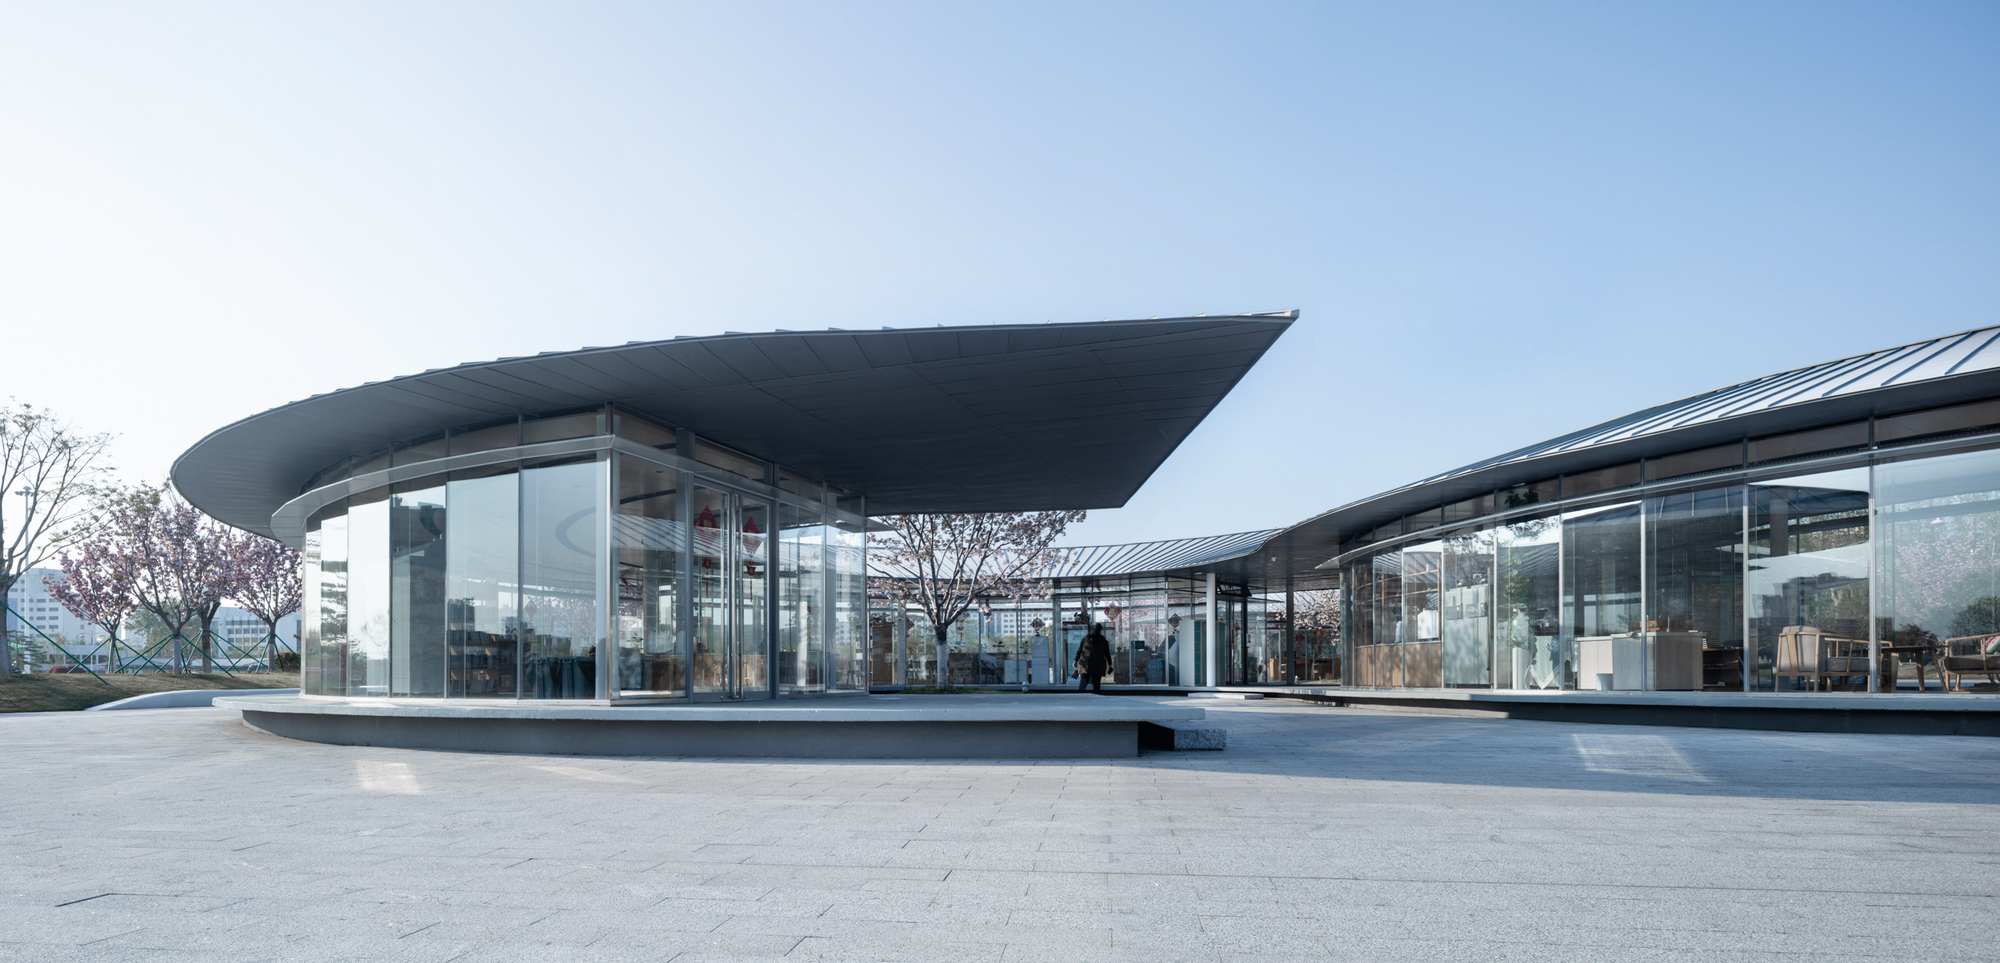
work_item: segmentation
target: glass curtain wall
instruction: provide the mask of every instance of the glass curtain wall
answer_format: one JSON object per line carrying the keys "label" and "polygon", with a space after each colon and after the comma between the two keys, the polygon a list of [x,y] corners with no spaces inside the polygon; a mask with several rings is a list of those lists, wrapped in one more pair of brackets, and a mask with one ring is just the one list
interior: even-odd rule
{"label": "glass curtain wall", "polygon": [[808,694],[824,691],[826,684],[820,670],[824,660],[827,616],[827,533],[820,514],[782,503],[778,508],[780,537],[778,567],[778,641],[777,686],[786,694]]}
{"label": "glass curtain wall", "polygon": [[1427,542],[1405,548],[1401,553],[1402,623],[1405,647],[1402,653],[1402,685],[1413,687],[1439,687],[1442,677],[1441,613],[1439,605],[1443,542]]}
{"label": "glass curtain wall", "polygon": [[1564,598],[1562,688],[1642,690],[1648,688],[1639,626],[1641,594],[1641,509],[1637,502],[1567,513],[1562,518],[1562,562],[1564,573]]}
{"label": "glass curtain wall", "polygon": [[389,502],[385,489],[352,498],[348,511],[348,535],[349,541],[347,611],[348,659],[345,694],[349,696],[385,696],[388,692],[390,600],[391,586],[389,567]]}
{"label": "glass curtain wall", "polygon": [[[303,562],[302,688],[310,695],[533,699],[769,698],[867,690],[864,529],[831,513],[862,510],[860,498],[787,474],[790,487],[762,495],[689,483],[707,471],[672,466],[672,444],[660,443],[660,462],[621,453],[590,453],[523,466],[510,462],[422,477],[331,502],[307,521]],[[576,436],[604,423],[591,418],[537,420],[533,435]]]}
{"label": "glass curtain wall", "polygon": [[314,613],[318,631],[308,636],[302,657],[302,685],[304,693],[320,695],[345,695],[348,659],[347,618],[348,572],[347,559],[349,543],[345,501],[327,506],[309,526],[306,576],[304,580],[309,597],[306,612]]}
{"label": "glass curtain wall", "polygon": [[1645,499],[1646,589],[1645,632],[1654,689],[1665,690],[1741,691],[1744,687],[1743,548],[1744,491],[1739,485]]}
{"label": "glass curtain wall", "polygon": [[[869,685],[868,664],[869,615],[866,590],[867,566],[865,528],[856,524],[829,517],[828,545],[832,551],[833,625],[830,634],[832,691],[865,692]],[[827,497],[829,507],[837,507],[838,497],[830,491]]]}
{"label": "glass curtain wall", "polygon": [[[1019,686],[1024,676],[1033,685],[1075,685],[1070,673],[1080,643],[1092,625],[1103,625],[1113,661],[1103,680],[1109,685],[1195,685],[1204,651],[1194,641],[1205,636],[1203,590],[1186,579],[1154,575],[1055,581],[1052,599],[995,599],[963,616],[948,633],[952,685]],[[935,646],[928,622],[914,604],[902,607],[878,598],[869,614],[871,685],[931,685]],[[1282,671],[1284,601],[1277,598],[1246,598],[1218,596],[1218,611],[1236,650],[1227,663],[1240,672],[1244,646],[1249,645],[1253,672]],[[1242,634],[1246,617],[1253,628],[1246,641]]]}
{"label": "glass curtain wall", "polygon": [[524,636],[524,695],[539,699],[589,699],[605,697],[598,673],[598,648],[603,644],[599,600],[606,596],[603,569],[605,530],[606,463],[599,457],[585,461],[525,468],[521,471],[521,620]]}
{"label": "glass curtain wall", "polygon": [[[1880,649],[1880,691],[1942,687],[1944,660],[1953,659],[1955,668],[1984,669],[2000,646],[2000,538],[2000,450],[1882,464],[1875,468],[1877,567],[1876,641]],[[1955,681],[1957,689],[2000,690],[2000,673],[1970,671]]]}
{"label": "glass curtain wall", "polygon": [[1914,690],[1932,685],[1942,668],[1971,666],[1973,686],[2000,684],[1979,674],[1989,645],[2000,655],[2000,477],[2000,452],[1990,449],[1678,492],[1506,523],[1354,558],[1342,564],[1344,681],[1355,686],[1549,688],[1726,692]]}
{"label": "glass curtain wall", "polygon": [[1441,622],[1442,684],[1447,687],[1485,687],[1493,685],[1493,585],[1495,532],[1481,531],[1442,539],[1439,611]]}
{"label": "glass curtain wall", "polygon": [[617,456],[618,493],[613,535],[617,569],[617,679],[621,694],[638,697],[683,696],[688,693],[688,667],[684,655],[678,614],[683,572],[681,549],[687,534],[680,517],[684,473],[622,454]]}
{"label": "glass curtain wall", "polygon": [[389,501],[390,525],[391,621],[389,691],[394,696],[442,696],[446,682],[447,586],[446,488],[441,484],[432,484],[392,495]]}
{"label": "glass curtain wall", "polygon": [[1749,557],[1745,601],[1754,659],[1749,662],[1752,689],[1786,691],[1866,688],[1868,675],[1870,580],[1870,501],[1869,468],[1854,469],[1757,483],[1749,485]]}
{"label": "glass curtain wall", "polygon": [[1561,522],[1558,516],[1513,521],[1494,529],[1496,586],[1495,625],[1496,669],[1503,687],[1517,689],[1561,687]]}
{"label": "glass curtain wall", "polygon": [[462,698],[514,698],[520,696],[519,478],[511,466],[455,474],[446,484],[446,501],[457,532],[447,540],[446,560],[448,696]]}

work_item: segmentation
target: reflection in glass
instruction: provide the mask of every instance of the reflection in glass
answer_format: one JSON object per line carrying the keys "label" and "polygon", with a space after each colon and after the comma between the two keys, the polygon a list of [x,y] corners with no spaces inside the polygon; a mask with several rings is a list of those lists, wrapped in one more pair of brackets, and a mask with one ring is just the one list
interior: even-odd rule
{"label": "reflection in glass", "polygon": [[736,553],[738,565],[731,570],[736,584],[736,607],[735,646],[739,669],[737,684],[741,698],[764,698],[770,695],[769,598],[772,522],[769,505],[738,496],[737,500]]}
{"label": "reflection in glass", "polygon": [[390,499],[391,643],[390,694],[398,696],[443,696],[446,664],[446,570],[447,566],[445,488],[441,485],[392,495]]}
{"label": "reflection in glass", "polygon": [[1743,577],[1742,487],[1733,486],[1654,497],[1646,500],[1647,584],[1646,637],[1655,689],[1739,691],[1743,688],[1743,622],[1741,605]]}
{"label": "reflection in glass", "polygon": [[523,698],[601,699],[598,671],[600,598],[604,596],[604,524],[601,504],[607,497],[604,461],[591,460],[521,471],[521,562],[522,626],[526,633]]}
{"label": "reflection in glass", "polygon": [[727,698],[766,698],[769,693],[768,652],[769,506],[728,492],[696,486],[692,491],[693,585],[693,684],[696,694]]}
{"label": "reflection in glass", "polygon": [[1752,687],[1761,691],[1866,687],[1869,622],[1869,469],[1860,468],[1749,485],[1749,564],[1745,602],[1755,654]]}
{"label": "reflection in glass", "polygon": [[503,474],[448,481],[445,492],[455,528],[446,545],[449,697],[514,698],[519,694],[519,476],[509,470]]}
{"label": "reflection in glass", "polygon": [[1505,688],[1558,688],[1561,684],[1560,624],[1560,573],[1561,523],[1557,517],[1516,521],[1495,529],[1495,627],[1496,669]]}
{"label": "reflection in glass", "polygon": [[1439,602],[1443,546],[1441,542],[1428,542],[1409,546],[1401,553],[1405,648],[1403,655],[1404,685],[1410,687],[1439,687],[1442,680],[1441,616]]}
{"label": "reflection in glass", "polygon": [[314,615],[308,621],[315,624],[316,651],[307,653],[302,660],[302,688],[307,694],[344,695],[346,691],[347,639],[347,572],[348,528],[344,502],[337,502],[322,512],[313,529],[309,530],[307,548],[308,574],[307,595],[303,611]]}
{"label": "reflection in glass", "polygon": [[1369,680],[1363,685],[1398,687],[1404,685],[1402,642],[1406,640],[1401,576],[1402,558],[1398,551],[1374,555],[1370,565],[1373,585],[1370,595],[1372,602],[1372,648],[1360,654]]}
{"label": "reflection in glass", "polygon": [[[1953,669],[1983,667],[1991,635],[2000,634],[2000,450],[1877,465],[1874,475],[1879,539],[1877,637],[1885,649],[1880,690],[1893,691],[1902,684],[1926,685],[1942,658],[1954,659]],[[1959,679],[1960,686],[1989,688],[2000,680],[1991,672]]]}
{"label": "reflection in glass", "polygon": [[826,602],[828,579],[825,544],[827,531],[820,513],[787,504],[778,505],[781,538],[778,578],[778,684],[784,693],[805,694],[824,691],[825,682],[821,674],[825,656]]}
{"label": "reflection in glass", "polygon": [[1377,684],[1361,669],[1363,646],[1373,646],[1373,581],[1371,560],[1365,558],[1348,562],[1342,569],[1342,629],[1339,648],[1343,684],[1368,686]]}
{"label": "reflection in glass", "polygon": [[1483,531],[1443,539],[1441,608],[1443,659],[1443,684],[1448,687],[1490,687],[1494,682],[1493,666],[1492,593],[1495,537],[1491,531]]}
{"label": "reflection in glass", "polygon": [[680,472],[621,454],[617,459],[619,483],[615,532],[617,563],[618,620],[617,676],[621,692],[634,695],[683,696],[687,694],[687,666],[678,630],[678,597],[683,541],[687,534],[678,517]]}
{"label": "reflection in glass", "polygon": [[299,640],[301,683],[301,694],[314,695],[323,693],[320,664],[321,656],[320,581],[322,577],[321,517],[316,515],[308,519],[300,547],[301,561],[301,586]]}
{"label": "reflection in glass", "polygon": [[379,489],[369,495],[356,496],[375,500],[349,506],[348,606],[347,619],[348,651],[346,695],[354,696],[379,696],[388,694],[390,599],[389,554],[390,543],[389,506],[386,490]]}
{"label": "reflection in glass", "polygon": [[829,544],[833,550],[833,622],[831,639],[832,657],[832,686],[835,690],[866,691],[869,684],[865,641],[868,637],[868,614],[866,592],[866,536],[859,525],[840,522],[829,527]]}
{"label": "reflection in glass", "polygon": [[1648,687],[1640,633],[1641,576],[1641,504],[1634,502],[1564,514],[1562,521],[1565,650],[1568,658],[1563,681],[1564,688],[1602,689],[1607,676],[1613,689],[1638,690]]}

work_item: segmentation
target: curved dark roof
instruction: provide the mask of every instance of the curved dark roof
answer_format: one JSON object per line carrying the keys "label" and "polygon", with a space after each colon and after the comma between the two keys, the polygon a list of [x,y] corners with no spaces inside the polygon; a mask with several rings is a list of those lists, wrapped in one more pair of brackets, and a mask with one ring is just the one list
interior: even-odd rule
{"label": "curved dark roof", "polygon": [[228,524],[269,535],[270,515],[333,461],[418,435],[513,415],[610,402],[866,495],[871,514],[1115,507],[1124,503],[1298,316],[1295,312],[1087,323],[741,334],[642,342],[461,365],[340,390],[278,407],[215,431],[182,454],[171,469],[174,484],[189,502]]}
{"label": "curved dark roof", "polygon": [[1340,541],[1404,516],[1507,487],[1735,441],[2000,395],[2000,325],[1931,339],[1770,375],[1644,410],[1423,479],[1397,489],[1344,505],[1287,529],[1273,544],[1294,572],[1306,572],[1336,555]]}

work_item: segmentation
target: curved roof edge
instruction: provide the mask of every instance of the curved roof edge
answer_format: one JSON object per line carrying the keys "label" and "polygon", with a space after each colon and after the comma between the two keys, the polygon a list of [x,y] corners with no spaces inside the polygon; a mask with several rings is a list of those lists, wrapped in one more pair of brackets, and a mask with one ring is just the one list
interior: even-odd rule
{"label": "curved roof edge", "polygon": [[1287,564],[1296,572],[1312,569],[1336,555],[1341,540],[1407,515],[1513,486],[1736,441],[1894,414],[2000,395],[2000,326],[1972,330],[1777,373],[1653,407],[1467,465],[1331,509],[1288,528],[1279,539],[1295,547]]}
{"label": "curved roof edge", "polygon": [[320,394],[242,419],[205,436],[175,461],[169,475],[187,501],[229,525],[268,535],[270,515],[334,460],[454,427],[608,402],[866,495],[873,514],[1117,507],[1123,504],[1299,316],[1293,312],[1075,323],[758,333],[678,338],[463,364]]}
{"label": "curved roof edge", "polygon": [[1272,537],[1281,533],[1283,529],[1265,530],[1212,536],[1065,548],[1066,558],[1063,564],[1049,573],[1052,578],[1086,578],[1173,571],[1209,566],[1241,558],[1256,552]]}

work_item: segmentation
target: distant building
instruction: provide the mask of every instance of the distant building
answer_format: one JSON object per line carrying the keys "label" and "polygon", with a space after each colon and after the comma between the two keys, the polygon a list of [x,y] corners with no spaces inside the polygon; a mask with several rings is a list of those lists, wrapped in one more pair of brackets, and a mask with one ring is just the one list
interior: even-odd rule
{"label": "distant building", "polygon": [[47,578],[60,578],[60,571],[52,568],[34,568],[26,571],[9,590],[7,604],[11,612],[5,626],[11,642],[42,641],[42,647],[51,658],[28,667],[30,671],[41,669],[52,663],[68,662],[43,637],[60,639],[65,648],[94,667],[104,665],[106,656],[100,644],[102,630],[70,613],[51,597],[43,581]]}
{"label": "distant building", "polygon": [[[8,605],[12,612],[6,628],[14,643],[40,641],[44,657],[26,667],[28,671],[42,671],[53,665],[71,664],[48,640],[56,640],[81,663],[98,670],[109,668],[110,656],[102,629],[72,614],[48,593],[44,579],[60,578],[59,569],[37,568],[26,571],[8,593]],[[242,609],[226,606],[218,610],[211,630],[247,654],[235,662],[254,661],[246,655],[255,652],[255,660],[261,661],[267,627],[262,620]],[[119,651],[120,664],[135,657],[148,643],[128,621]],[[298,615],[294,613],[278,621],[278,633],[284,650],[298,650]],[[187,632],[194,633],[198,628],[190,626]],[[156,653],[153,660],[165,663]]]}

